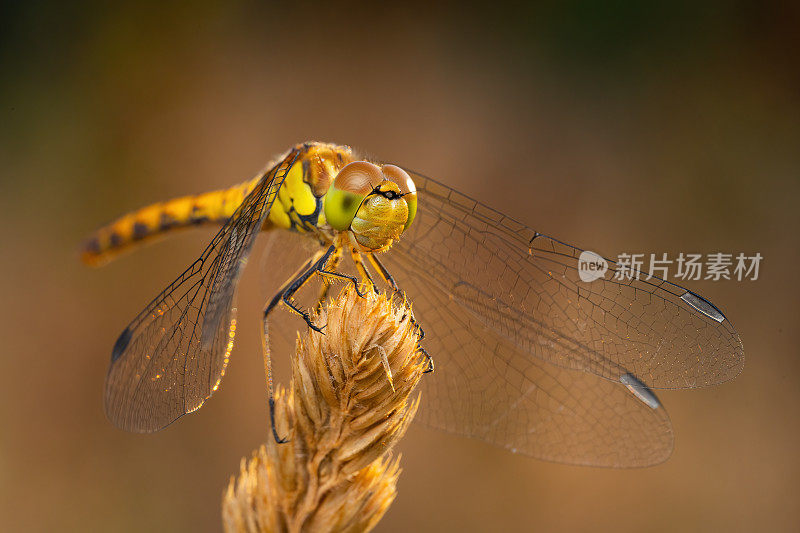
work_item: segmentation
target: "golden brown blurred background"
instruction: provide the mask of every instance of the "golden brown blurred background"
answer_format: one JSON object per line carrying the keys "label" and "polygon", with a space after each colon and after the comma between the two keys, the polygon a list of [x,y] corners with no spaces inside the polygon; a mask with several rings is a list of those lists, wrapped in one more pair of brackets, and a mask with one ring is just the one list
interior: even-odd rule
{"label": "golden brown blurred background", "polygon": [[735,324],[744,343],[748,363],[737,380],[712,389],[661,393],[676,430],[676,451],[667,463],[650,469],[614,470],[564,466],[520,457],[476,441],[414,426],[401,445],[403,469],[397,498],[378,531],[774,531],[800,528],[799,329],[800,130],[799,9],[758,2],[613,2],[568,1],[476,11],[462,5],[390,4],[375,12],[359,3],[270,5],[247,1],[139,4],[4,2],[0,26],[0,181],[2,393],[0,404],[0,528],[4,531],[218,531],[220,494],[242,458],[268,437],[257,324],[262,302],[257,267],[246,272],[239,298],[241,334],[221,390],[203,409],[156,435],[131,435],[113,428],[102,413],[102,386],[113,341],[132,316],[199,253],[212,232],[197,230],[142,250],[97,271],[82,267],[75,250],[84,235],[123,212],[167,197],[227,186],[252,176],[271,156],[298,141],[317,139],[351,144],[376,156],[422,170],[547,233],[611,256],[621,252],[760,252],[764,257],[759,281],[696,282],[690,286],[720,306]]}

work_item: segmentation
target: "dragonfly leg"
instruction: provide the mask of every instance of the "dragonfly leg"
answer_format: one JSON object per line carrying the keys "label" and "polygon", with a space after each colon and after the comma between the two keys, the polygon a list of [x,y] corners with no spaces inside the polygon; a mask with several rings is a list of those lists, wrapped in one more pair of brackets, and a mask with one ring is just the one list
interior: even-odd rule
{"label": "dragonfly leg", "polygon": [[[323,303],[327,298],[331,287],[331,283],[325,276],[321,276],[323,281],[319,296],[315,308],[319,311],[322,309]],[[342,258],[341,247],[339,247],[332,255],[327,263],[326,268],[330,270],[335,271]]]}
{"label": "dragonfly leg", "polygon": [[395,293],[400,294],[401,292],[399,286],[383,264],[379,260],[374,253],[368,254],[368,258],[374,267],[379,273],[384,281],[392,288]]}
{"label": "dragonfly leg", "polygon": [[321,333],[324,327],[319,327],[312,323],[309,313],[297,307],[291,300],[293,295],[316,273],[323,271],[326,263],[336,249],[336,245],[331,245],[313,265],[291,281],[286,289],[280,296],[280,300],[291,310],[302,317],[310,329]]}
{"label": "dragonfly leg", "polygon": [[367,281],[372,287],[375,293],[377,294],[378,290],[376,285],[371,275],[367,269],[364,263],[360,253],[356,249],[352,248],[350,250],[352,260],[363,279]]}
{"label": "dragonfly leg", "polygon": [[[397,283],[375,254],[369,253],[368,258],[385,282],[391,287],[395,294],[405,298]],[[433,359],[424,348],[420,347],[420,352],[425,356],[427,363],[427,368],[423,373],[430,373],[434,371],[434,364]],[[419,325],[414,316],[412,309],[410,319],[419,334],[419,343],[423,340],[425,336],[424,329]]]}
{"label": "dragonfly leg", "polygon": [[342,248],[338,246],[323,270],[316,271],[321,276],[323,283],[315,308],[320,311],[329,293],[331,285],[330,278],[343,279],[353,282],[356,292],[361,297],[365,296],[360,291],[357,281],[354,277],[335,272],[342,258],[341,252]]}
{"label": "dragonfly leg", "polygon": [[[332,251],[330,247],[326,252],[319,251],[311,258],[290,278],[284,283],[278,292],[265,307],[262,317],[262,349],[264,357],[265,372],[268,388],[268,399],[271,427],[274,439],[278,444],[288,442],[287,438],[281,438],[278,434],[275,423],[274,389],[271,360],[271,354],[269,346],[269,315],[276,306],[287,297],[295,293],[312,275],[323,261],[331,255]],[[299,312],[305,317],[308,313]],[[306,319],[308,324],[311,319]]]}
{"label": "dragonfly leg", "polygon": [[[374,254],[369,254],[368,257],[370,261],[386,283],[390,286],[395,294],[405,299],[405,297],[398,285],[386,268]],[[424,339],[425,335],[424,329],[419,324],[411,311],[411,320],[418,332],[420,336],[420,341]]]}
{"label": "dragonfly leg", "polygon": [[325,278],[331,278],[338,279],[347,280],[352,282],[355,290],[358,295],[363,298],[364,294],[360,291],[359,286],[359,281],[356,277],[343,274],[330,270],[323,270],[321,269],[316,272]]}
{"label": "dragonfly leg", "polygon": [[422,373],[431,373],[435,370],[433,358],[423,347],[419,346],[419,350],[423,355],[426,359],[427,367]]}

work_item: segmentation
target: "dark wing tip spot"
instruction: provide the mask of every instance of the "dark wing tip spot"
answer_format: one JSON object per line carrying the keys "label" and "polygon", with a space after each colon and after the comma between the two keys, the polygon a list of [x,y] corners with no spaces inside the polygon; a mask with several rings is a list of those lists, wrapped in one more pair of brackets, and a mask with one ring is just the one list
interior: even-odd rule
{"label": "dark wing tip spot", "polygon": [[112,363],[116,361],[120,357],[127,347],[132,337],[132,333],[129,327],[126,327],[117,340],[112,351],[111,360]]}
{"label": "dark wing tip spot", "polygon": [[691,306],[705,315],[720,323],[724,321],[726,317],[724,315],[720,310],[709,301],[690,291],[688,291],[679,297],[684,301]]}
{"label": "dark wing tip spot", "polygon": [[626,373],[619,378],[620,382],[626,386],[631,393],[648,406],[653,409],[660,408],[661,404],[658,398],[652,390],[634,375],[630,373]]}

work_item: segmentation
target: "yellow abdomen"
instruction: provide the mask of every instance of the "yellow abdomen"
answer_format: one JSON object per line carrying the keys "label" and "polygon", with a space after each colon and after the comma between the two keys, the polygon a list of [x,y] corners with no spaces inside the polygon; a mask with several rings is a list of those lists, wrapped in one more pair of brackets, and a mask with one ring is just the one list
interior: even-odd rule
{"label": "yellow abdomen", "polygon": [[[221,225],[228,220],[262,178],[263,174],[253,179],[230,188],[156,203],[127,214],[98,230],[84,242],[81,248],[81,258],[87,265],[100,266],[136,244],[151,241],[153,237],[165,234],[177,229],[209,224]],[[279,228],[307,232],[325,224],[322,201],[330,183],[340,168],[352,160],[352,154],[349,147],[323,143],[307,143],[294,147],[302,151],[288,174],[262,229]]]}
{"label": "yellow abdomen", "polygon": [[97,230],[82,246],[81,257],[84,262],[93,266],[102,265],[133,244],[147,241],[154,237],[176,229],[206,224],[222,224],[229,218],[258,181],[253,180],[228,189],[214,191],[194,196],[187,196],[153,204],[125,215],[108,225]]}

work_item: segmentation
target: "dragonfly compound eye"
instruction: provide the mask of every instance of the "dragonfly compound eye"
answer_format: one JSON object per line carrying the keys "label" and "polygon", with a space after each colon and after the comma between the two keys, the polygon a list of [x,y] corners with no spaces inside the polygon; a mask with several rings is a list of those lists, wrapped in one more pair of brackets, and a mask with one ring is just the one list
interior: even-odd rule
{"label": "dragonfly compound eye", "polygon": [[342,168],[327,191],[324,203],[325,218],[330,226],[339,231],[344,231],[348,229],[364,199],[383,181],[383,176],[379,167],[366,161],[356,161]]}
{"label": "dragonfly compound eye", "polygon": [[408,217],[404,226],[404,230],[408,228],[413,221],[417,210],[417,196],[416,187],[413,181],[407,172],[401,168],[394,165],[384,165],[382,168],[383,174],[386,178],[399,186],[402,197],[406,200],[408,208]]}

